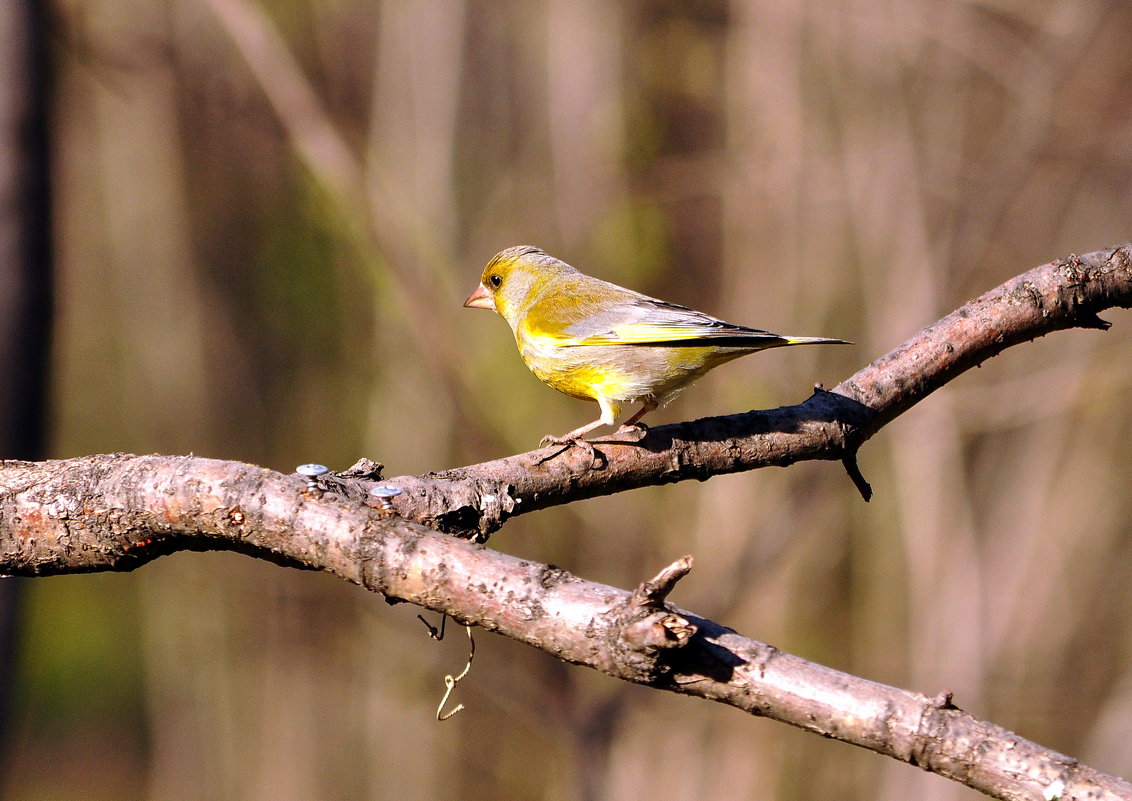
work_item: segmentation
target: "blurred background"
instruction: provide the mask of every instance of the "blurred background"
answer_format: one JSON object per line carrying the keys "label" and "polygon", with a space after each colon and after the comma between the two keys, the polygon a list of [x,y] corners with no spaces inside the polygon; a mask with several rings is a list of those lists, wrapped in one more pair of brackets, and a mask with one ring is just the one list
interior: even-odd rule
{"label": "blurred background", "polygon": [[[47,3],[56,293],[48,436],[53,458],[112,451],[187,453],[253,462],[284,471],[313,460],[341,470],[366,455],[396,477],[518,453],[592,418],[596,409],[546,389],[522,366],[503,320],[460,308],[490,256],[511,244],[535,244],[595,275],[732,320],[791,334],[851,338],[857,347],[772,351],[719,369],[650,420],[654,424],[801,402],[817,380],[830,387],[970,298],[1033,266],[1132,239],[1132,4],[1118,0],[857,1],[357,0],[52,0]],[[433,643],[415,613],[334,579],[229,554],[166,557],[134,573],[26,580],[2,792],[9,799],[740,799],[966,799],[976,793],[889,759],[711,704],[625,685],[481,631],[473,671],[453,695],[468,708],[442,725],[433,718],[446,675],[462,669],[468,644],[461,631]],[[881,432],[860,454],[876,497],[866,506],[836,463],[814,463],[622,494],[514,520],[490,547],[561,566],[585,578],[629,588],[685,552],[697,563],[672,600],[754,638],[848,672],[929,694],[951,689],[959,706],[1105,771],[1132,777],[1132,413],[1132,312],[1114,310],[1111,332],[1069,331],[1012,349],[949,385]]]}

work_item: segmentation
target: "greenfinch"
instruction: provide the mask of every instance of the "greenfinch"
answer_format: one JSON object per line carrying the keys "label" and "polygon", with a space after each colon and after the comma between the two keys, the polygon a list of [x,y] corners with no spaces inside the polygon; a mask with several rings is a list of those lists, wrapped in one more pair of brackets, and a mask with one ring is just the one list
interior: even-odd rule
{"label": "greenfinch", "polygon": [[571,397],[598,402],[601,417],[560,437],[547,436],[542,442],[562,444],[577,440],[601,425],[614,425],[624,405],[639,402],[644,405],[624,425],[629,427],[714,367],[738,357],[764,349],[801,344],[852,344],[839,339],[783,336],[766,331],[728,323],[701,312],[653,298],[587,275],[533,246],[514,246],[499,253],[485,266],[478,288],[464,302],[465,307],[495,310],[513,329],[521,358],[534,375],[553,388]]}

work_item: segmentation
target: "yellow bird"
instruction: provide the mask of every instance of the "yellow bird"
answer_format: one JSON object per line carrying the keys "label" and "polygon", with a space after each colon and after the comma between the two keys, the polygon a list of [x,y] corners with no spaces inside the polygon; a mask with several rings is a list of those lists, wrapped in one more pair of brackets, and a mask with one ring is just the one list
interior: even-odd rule
{"label": "yellow bird", "polygon": [[578,439],[600,425],[614,425],[624,405],[639,402],[644,405],[623,426],[629,427],[714,367],[738,357],[764,349],[801,344],[852,344],[839,339],[783,336],[765,331],[728,323],[692,309],[658,300],[588,275],[532,246],[514,246],[499,253],[485,266],[480,284],[463,306],[497,311],[512,328],[522,360],[541,381],[571,397],[598,402],[601,417],[560,437],[547,436],[542,442],[562,444]]}

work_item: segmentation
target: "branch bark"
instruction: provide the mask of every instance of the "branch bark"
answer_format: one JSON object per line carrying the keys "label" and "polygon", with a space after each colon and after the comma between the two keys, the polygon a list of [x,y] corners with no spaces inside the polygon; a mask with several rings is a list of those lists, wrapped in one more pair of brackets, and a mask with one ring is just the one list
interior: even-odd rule
{"label": "branch bark", "polygon": [[886,754],[1003,799],[1132,798],[1132,784],[1103,774],[957,709],[946,694],[933,698],[878,684],[805,661],[666,603],[667,596],[690,568],[690,559],[679,560],[631,592],[583,580],[557,568],[518,559],[433,530],[416,521],[483,537],[516,513],[625,489],[814,458],[850,460],[859,446],[890,420],[952,378],[1010,346],[1062,328],[1107,328],[1095,314],[1107,307],[1132,305],[1132,245],[1038,267],[964,306],[836,387],[794,407],[654,428],[640,442],[598,441],[592,454],[583,448],[546,449],[441,474],[392,480],[406,492],[394,500],[395,514],[368,506],[376,465],[310,489],[304,480],[250,465],[191,457],[108,455],[50,462],[0,462],[0,573],[32,576],[102,570],[129,570],[175,550],[230,549],[295,567],[328,571],[396,601],[410,602],[525,642],[569,662],[586,665],[616,678],[724,703]]}
{"label": "branch bark", "polygon": [[719,702],[887,754],[1003,799],[1045,799],[1058,787],[1062,798],[1132,798],[1132,785],[1081,765],[956,708],[947,696],[932,698],[854,677],[785,653],[698,616],[667,605],[663,600],[690,567],[690,560],[679,560],[633,592],[582,580],[560,569],[511,557],[320,490],[311,491],[304,480],[245,464],[193,457],[139,456],[116,454],[40,463],[0,462],[0,565],[6,573],[32,576],[102,570],[130,570],[173,550],[231,549],[286,565],[327,571],[398,601],[407,601],[525,642],[565,661],[585,665],[620,679]]}

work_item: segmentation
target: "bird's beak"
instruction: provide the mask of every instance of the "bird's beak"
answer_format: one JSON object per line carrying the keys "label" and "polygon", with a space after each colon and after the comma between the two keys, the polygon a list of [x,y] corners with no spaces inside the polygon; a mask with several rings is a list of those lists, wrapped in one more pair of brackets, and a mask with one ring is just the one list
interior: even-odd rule
{"label": "bird's beak", "polygon": [[476,289],[465,301],[463,307],[491,310],[496,310],[493,298],[481,283]]}

